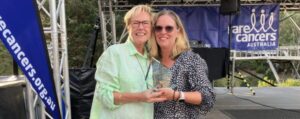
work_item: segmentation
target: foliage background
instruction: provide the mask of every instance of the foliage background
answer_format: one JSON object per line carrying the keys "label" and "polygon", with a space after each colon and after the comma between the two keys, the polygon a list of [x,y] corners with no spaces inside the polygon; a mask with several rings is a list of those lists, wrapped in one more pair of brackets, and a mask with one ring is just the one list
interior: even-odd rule
{"label": "foliage background", "polygon": [[[67,30],[68,38],[69,66],[72,68],[76,67],[80,67],[82,66],[85,55],[89,41],[92,37],[94,24],[96,23],[98,15],[98,5],[96,0],[67,0],[66,3],[66,14]],[[101,52],[102,47],[100,39],[98,39],[97,44],[97,54],[101,53],[102,51]]]}

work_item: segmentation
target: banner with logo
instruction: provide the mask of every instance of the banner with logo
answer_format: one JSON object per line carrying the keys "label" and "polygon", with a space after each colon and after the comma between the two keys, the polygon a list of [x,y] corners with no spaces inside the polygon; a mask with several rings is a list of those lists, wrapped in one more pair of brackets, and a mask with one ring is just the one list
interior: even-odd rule
{"label": "banner with logo", "polygon": [[212,48],[228,48],[229,36],[229,19],[231,20],[232,29],[231,40],[231,48],[237,50],[273,50],[278,47],[278,43],[279,13],[279,4],[272,4],[268,5],[251,5],[241,6],[239,14],[230,16],[231,18],[227,15],[220,15],[218,6],[206,6],[188,7],[184,6],[180,7],[162,7],[158,9],[168,9],[172,10],[178,14],[182,21],[185,27],[187,33],[190,40],[198,41],[202,46]]}
{"label": "banner with logo", "polygon": [[251,5],[253,6],[245,6],[241,7],[241,11],[239,15],[234,17],[232,25],[232,43],[233,49],[240,50],[274,50],[278,47],[278,43],[279,35],[278,37],[279,21],[279,9],[280,11],[279,5],[263,5],[257,6]]}
{"label": "banner with logo", "polygon": [[40,21],[39,14],[35,0],[1,0],[0,9],[0,38],[3,43],[17,63],[19,67],[23,72],[26,77],[31,84],[33,89],[43,102],[45,105],[47,111],[52,118],[57,119],[61,119],[59,106],[55,90],[55,86],[54,83],[48,55]]}

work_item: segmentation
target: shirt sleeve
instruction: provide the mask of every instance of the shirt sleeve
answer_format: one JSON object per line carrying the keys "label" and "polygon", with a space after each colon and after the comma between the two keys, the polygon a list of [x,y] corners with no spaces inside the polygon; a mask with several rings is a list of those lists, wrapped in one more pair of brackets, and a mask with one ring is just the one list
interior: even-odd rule
{"label": "shirt sleeve", "polygon": [[95,78],[97,82],[98,86],[95,90],[95,94],[96,98],[95,99],[99,100],[104,106],[111,110],[113,110],[119,107],[119,106],[114,104],[114,98],[113,93],[114,91],[118,92],[120,91],[120,87],[118,77],[118,68],[116,59],[118,58],[114,56],[113,48],[112,50],[111,47],[107,49],[98,60],[97,65],[96,63],[97,70],[96,68]]}
{"label": "shirt sleeve", "polygon": [[212,86],[209,80],[208,79],[208,68],[206,63],[198,54],[192,56],[193,61],[190,66],[188,75],[189,79],[188,82],[190,85],[192,90],[194,91],[198,91],[200,92],[202,97],[202,101],[200,105],[200,113],[202,114],[206,114],[213,106],[215,102],[215,95],[213,91]]}

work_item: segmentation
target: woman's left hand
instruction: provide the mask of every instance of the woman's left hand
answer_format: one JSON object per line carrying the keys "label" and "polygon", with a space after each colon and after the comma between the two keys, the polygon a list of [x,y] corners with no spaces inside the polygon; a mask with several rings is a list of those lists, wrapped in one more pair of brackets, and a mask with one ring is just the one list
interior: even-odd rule
{"label": "woman's left hand", "polygon": [[158,91],[162,92],[161,98],[162,97],[163,97],[167,99],[168,100],[175,100],[172,98],[176,98],[176,92],[174,92],[174,90],[170,88],[159,88]]}

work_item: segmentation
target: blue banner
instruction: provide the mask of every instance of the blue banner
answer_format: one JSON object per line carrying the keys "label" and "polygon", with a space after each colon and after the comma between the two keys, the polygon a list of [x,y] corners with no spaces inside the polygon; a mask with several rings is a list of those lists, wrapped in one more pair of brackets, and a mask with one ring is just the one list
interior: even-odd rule
{"label": "blue banner", "polygon": [[189,40],[192,40],[197,41],[207,47],[217,48],[218,47],[227,47],[227,39],[222,39],[219,30],[222,23],[220,23],[219,7],[215,6],[209,6],[185,7],[181,7],[175,6],[177,7],[162,7],[158,9],[168,9],[172,10],[178,14],[182,21],[185,27],[185,29],[189,38]]}
{"label": "blue banner", "polygon": [[[253,5],[241,6],[239,14],[231,16],[232,32],[230,42],[231,40],[231,49],[240,50],[274,50],[278,47],[278,43],[279,13],[279,4],[272,4],[270,5]],[[217,48],[228,48],[229,36],[229,15],[220,15],[218,6],[208,6],[186,7],[162,7],[158,9],[168,9],[172,10],[178,14],[182,21],[185,26],[189,39],[192,40],[197,41],[206,47]]]}
{"label": "blue banner", "polygon": [[257,6],[251,5],[253,6],[245,6],[241,7],[241,11],[239,15],[234,17],[232,25],[232,43],[233,49],[240,50],[274,50],[278,48],[278,43],[279,35],[278,37],[279,21],[279,12],[280,8],[279,5],[263,5]]}
{"label": "blue banner", "polygon": [[0,5],[0,38],[5,46],[8,50],[21,69],[28,80],[31,84],[34,90],[43,102],[45,104],[47,112],[55,119],[61,119],[60,113],[59,106],[55,90],[55,86],[54,83],[47,50],[40,21],[39,14],[35,0],[1,0]]}

